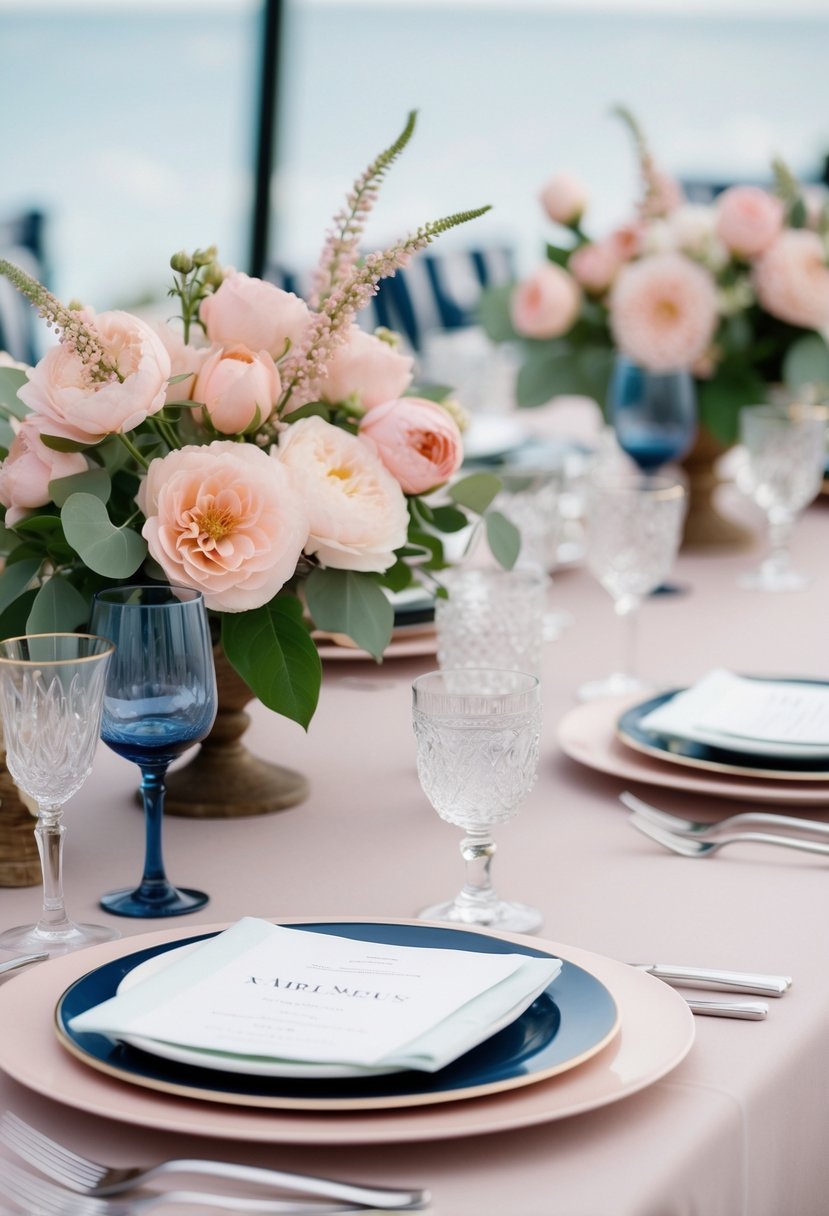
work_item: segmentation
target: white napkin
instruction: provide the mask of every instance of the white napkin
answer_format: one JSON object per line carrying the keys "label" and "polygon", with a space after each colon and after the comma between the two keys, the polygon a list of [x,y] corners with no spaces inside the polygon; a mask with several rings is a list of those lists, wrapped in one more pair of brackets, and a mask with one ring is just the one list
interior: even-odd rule
{"label": "white napkin", "polygon": [[132,988],[71,1019],[72,1031],[101,1033],[113,1039],[134,1036],[232,1057],[344,1064],[368,1070],[396,1067],[435,1072],[516,1019],[561,971],[561,960],[513,954],[491,954],[371,943],[279,926],[247,917],[176,962]]}
{"label": "white napkin", "polygon": [[643,718],[639,724],[643,729],[671,737],[707,743],[728,748],[783,755],[818,758],[829,754],[829,685],[743,678],[722,669],[715,669],[690,688],[678,694]]}

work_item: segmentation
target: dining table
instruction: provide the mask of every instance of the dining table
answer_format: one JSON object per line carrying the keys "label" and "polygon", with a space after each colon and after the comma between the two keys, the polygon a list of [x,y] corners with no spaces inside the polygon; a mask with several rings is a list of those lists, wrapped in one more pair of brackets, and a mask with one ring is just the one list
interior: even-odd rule
{"label": "dining table", "polygon": [[[823,1216],[829,1208],[826,1096],[829,1092],[829,863],[825,858],[745,842],[704,860],[675,855],[633,830],[619,796],[627,788],[675,815],[713,821],[757,805],[667,763],[638,781],[623,769],[624,747],[610,737],[618,706],[578,705],[577,687],[617,667],[625,624],[583,562],[574,561],[553,573],[548,603],[570,621],[543,649],[543,720],[537,781],[515,818],[497,828],[493,879],[500,894],[541,908],[544,925],[531,942],[588,963],[649,999],[622,1009],[621,1029],[658,1053],[662,992],[684,1042],[636,1080],[614,1072],[614,1043],[579,1068],[604,1068],[604,1082],[590,1099],[560,1100],[580,1069],[504,1095],[480,1096],[404,1111],[339,1113],[245,1108],[144,1090],[121,1078],[102,1076],[66,1052],[53,1031],[55,1001],[67,984],[139,943],[183,939],[253,916],[281,923],[411,923],[422,908],[454,894],[464,879],[459,830],[438,818],[417,781],[411,707],[411,681],[438,666],[433,644],[394,648],[380,665],[346,648],[326,658],[319,707],[307,731],[254,702],[244,743],[253,753],[301,771],[311,783],[306,801],[277,813],[210,819],[167,816],[164,825],[165,864],[172,882],[208,892],[209,905],[190,916],[151,920],[112,917],[97,905],[102,893],[139,880],[145,827],[136,794],[136,767],[100,745],[89,780],[66,806],[65,888],[71,916],[115,926],[123,938],[31,967],[0,982],[0,1105],[88,1157],[121,1165],[204,1156],[376,1184],[428,1188],[439,1216]],[[752,527],[753,541],[740,550],[681,551],[670,578],[677,590],[646,599],[639,623],[639,674],[659,690],[687,687],[718,666],[742,674],[829,680],[829,645],[823,646],[829,600],[829,502],[820,498],[794,528],[792,560],[814,578],[807,590],[787,595],[742,590],[737,576],[758,562],[767,544],[763,524],[744,504],[730,504]],[[789,975],[793,984],[760,1021],[685,1016],[684,995],[629,965],[656,962]],[[762,808],[829,822],[829,778],[825,798],[791,804],[791,783],[777,782]],[[40,890],[0,888],[0,927],[36,919]],[[562,745],[581,720],[585,731],[605,730],[605,740]]]}

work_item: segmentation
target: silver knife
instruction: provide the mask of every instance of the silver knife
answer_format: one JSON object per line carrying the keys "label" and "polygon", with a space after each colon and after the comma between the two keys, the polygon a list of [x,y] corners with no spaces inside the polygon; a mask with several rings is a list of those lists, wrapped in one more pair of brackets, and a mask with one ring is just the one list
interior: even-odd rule
{"label": "silver knife", "polygon": [[764,1020],[768,1013],[768,1006],[765,1002],[757,1001],[704,1001],[689,999],[687,1003],[692,1012],[697,1015],[701,1015],[732,1018],[746,1020]]}
{"label": "silver knife", "polygon": [[791,986],[792,980],[789,976],[770,975],[717,969],[699,968],[667,964],[631,964],[670,984],[720,991],[734,992],[780,998]]}
{"label": "silver knife", "polygon": [[13,971],[28,964],[46,959],[49,957],[47,953],[37,953],[18,957],[4,962],[0,962],[0,975]]}

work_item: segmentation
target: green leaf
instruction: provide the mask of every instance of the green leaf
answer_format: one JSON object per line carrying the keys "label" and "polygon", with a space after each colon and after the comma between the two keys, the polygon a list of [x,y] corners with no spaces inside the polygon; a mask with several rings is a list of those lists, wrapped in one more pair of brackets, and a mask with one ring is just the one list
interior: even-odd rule
{"label": "green leaf", "polygon": [[520,534],[515,525],[500,512],[496,511],[488,511],[484,517],[489,547],[492,554],[502,567],[508,570],[513,568],[520,552],[521,544]]}
{"label": "green leaf", "polygon": [[20,419],[24,418],[29,411],[22,401],[16,396],[20,387],[27,383],[27,377],[25,372],[17,368],[1,367],[0,372],[0,405],[7,414]]}
{"label": "green leaf", "polygon": [[127,464],[132,459],[126,447],[115,436],[111,436],[98,445],[90,454],[97,461],[112,475]]}
{"label": "green leaf", "polygon": [[175,385],[191,378],[195,376],[195,372],[188,372],[175,375],[169,377],[167,382],[169,386]]}
{"label": "green leaf", "polygon": [[412,571],[408,564],[402,560],[398,560],[380,576],[380,583],[393,592],[399,592],[410,586],[413,580]]}
{"label": "green leaf", "polygon": [[432,524],[440,531],[444,533],[452,533],[460,531],[469,525],[469,520],[463,512],[449,506],[433,507],[432,516]]}
{"label": "green leaf", "polygon": [[394,614],[391,603],[371,576],[358,572],[333,569],[315,569],[306,581],[305,587],[308,609],[317,628],[334,633],[344,633],[379,661],[391,638]]}
{"label": "green leaf", "polygon": [[9,422],[4,418],[0,417],[0,446],[8,450],[14,438],[14,432]]}
{"label": "green leaf", "polygon": [[71,453],[82,452],[91,447],[95,447],[100,441],[81,442],[62,437],[45,434],[41,434],[40,437],[43,444],[48,448],[55,451],[66,453]]}
{"label": "green leaf", "polygon": [[713,379],[697,382],[697,392],[699,423],[725,445],[732,445],[738,437],[739,425],[739,412],[742,407],[765,402],[767,395],[767,388],[764,381],[750,367],[730,366],[722,364]]}
{"label": "green leaf", "polygon": [[60,520],[56,515],[47,514],[43,515],[31,515],[19,521],[14,529],[20,534],[32,537],[47,537],[60,530]]}
{"label": "green leaf", "polygon": [[105,505],[95,496],[85,493],[71,494],[63,505],[61,517],[67,541],[77,552],[81,559],[92,571],[110,578],[120,579],[129,577],[138,569],[147,553],[147,544],[138,533],[127,527],[117,528],[110,521]]}
{"label": "green leaf", "polygon": [[451,386],[432,383],[411,384],[405,391],[403,396],[419,398],[441,404],[452,396],[453,390]]}
{"label": "green leaf", "polygon": [[397,551],[400,556],[413,558],[427,570],[436,570],[445,568],[447,564],[445,560],[442,540],[436,535],[421,530],[414,526],[410,526],[407,545]]}
{"label": "green leaf", "polygon": [[783,361],[783,379],[788,386],[796,388],[806,385],[829,385],[829,347],[824,339],[817,333],[805,335],[797,339],[788,350]]}
{"label": "green leaf", "polygon": [[566,269],[568,265],[573,250],[563,247],[547,243],[546,248],[546,255],[548,260],[556,265]]}
{"label": "green leaf", "polygon": [[321,682],[321,665],[317,649],[303,621],[302,607],[296,596],[280,595],[262,607],[242,613],[226,613],[222,615],[222,645],[228,660],[262,703],[275,712],[297,722],[307,729],[316,708]]}
{"label": "green leaf", "polygon": [[323,402],[312,402],[291,411],[288,416],[291,422],[308,417],[321,417],[327,421],[330,421],[332,414],[332,407]]}
{"label": "green leaf", "polygon": [[71,632],[88,621],[90,609],[89,603],[69,581],[60,575],[55,575],[45,581],[37,592],[26,622],[26,633],[33,633]]}
{"label": "green leaf", "polygon": [[16,599],[4,612],[0,613],[0,639],[22,636],[26,633],[28,616],[33,602],[37,593],[35,589],[31,589]]}
{"label": "green leaf", "polygon": [[451,498],[454,502],[475,512],[481,514],[489,507],[501,488],[501,482],[494,474],[483,472],[477,472],[464,477],[450,486],[448,491]]}
{"label": "green leaf", "polygon": [[70,495],[77,492],[88,493],[105,503],[109,498],[111,490],[111,483],[109,475],[103,468],[92,468],[84,472],[54,480],[49,483],[49,492],[53,501],[58,507],[62,507]]}
{"label": "green leaf", "polygon": [[28,585],[37,574],[41,564],[40,558],[29,558],[12,564],[8,564],[0,576],[0,613],[4,613],[9,606],[25,591]]}
{"label": "green leaf", "polygon": [[613,356],[612,350],[595,342],[587,342],[577,346],[561,342],[540,342],[526,343],[526,358],[519,372],[516,389],[519,407],[535,407],[545,404],[557,395],[574,394],[590,397],[601,405],[605,403]]}
{"label": "green leaf", "polygon": [[511,319],[510,303],[514,288],[512,284],[487,289],[481,295],[478,307],[478,320],[488,337],[494,342],[513,341],[518,338]]}
{"label": "green leaf", "polygon": [[15,532],[4,525],[0,525],[0,555],[8,555],[20,544],[20,540],[18,536]]}

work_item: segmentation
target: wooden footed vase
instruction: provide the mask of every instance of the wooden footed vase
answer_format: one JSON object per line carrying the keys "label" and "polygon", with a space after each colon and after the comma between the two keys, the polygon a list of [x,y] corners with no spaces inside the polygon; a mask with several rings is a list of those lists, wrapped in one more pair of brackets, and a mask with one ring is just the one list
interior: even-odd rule
{"label": "wooden footed vase", "polygon": [[6,767],[4,750],[0,746],[0,887],[22,887],[39,885],[43,879],[34,831],[37,821],[24,802]]}
{"label": "wooden footed vase", "polygon": [[242,737],[251,720],[244,707],[253,699],[253,693],[229,663],[220,647],[214,647],[214,656],[218,693],[218,711],[212,731],[202,742],[194,758],[182,768],[169,772],[166,778],[165,814],[192,818],[225,818],[267,814],[288,808],[301,802],[308,796],[309,784],[299,772],[257,758],[242,744]]}

